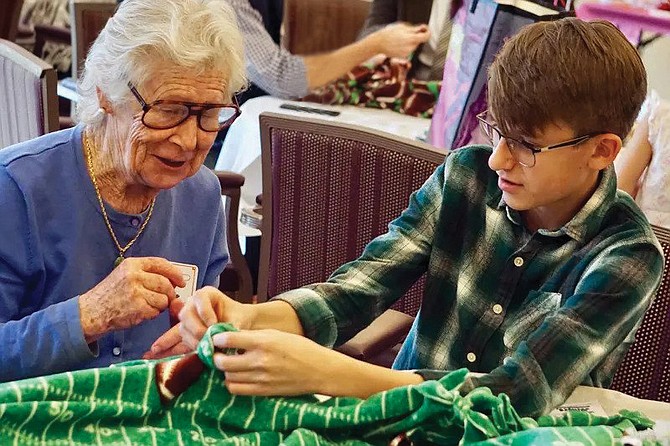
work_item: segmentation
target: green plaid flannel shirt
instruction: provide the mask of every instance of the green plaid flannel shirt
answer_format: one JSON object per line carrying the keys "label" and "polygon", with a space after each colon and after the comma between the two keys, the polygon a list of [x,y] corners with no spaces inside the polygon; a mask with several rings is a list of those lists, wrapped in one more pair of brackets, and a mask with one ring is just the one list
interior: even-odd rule
{"label": "green plaid flannel shirt", "polygon": [[399,369],[455,370],[463,367],[486,374],[467,378],[464,391],[481,385],[509,395],[516,409],[523,415],[542,415],[563,402],[579,384],[607,386],[633,340],[634,334],[659,285],[663,266],[662,251],[645,217],[627,194],[617,191],[613,166],[603,171],[597,189],[579,212],[559,230],[530,232],[524,227],[519,213],[506,206],[497,183],[497,174],[487,167],[491,147],[474,146],[453,152],[417,192],[411,196],[408,208],[389,225],[389,231],[371,242],[359,258],[337,269],[327,281],[284,293],[276,297],[293,305],[308,337],[326,346],[342,344],[400,298],[421,275],[427,274],[421,309],[393,367]]}

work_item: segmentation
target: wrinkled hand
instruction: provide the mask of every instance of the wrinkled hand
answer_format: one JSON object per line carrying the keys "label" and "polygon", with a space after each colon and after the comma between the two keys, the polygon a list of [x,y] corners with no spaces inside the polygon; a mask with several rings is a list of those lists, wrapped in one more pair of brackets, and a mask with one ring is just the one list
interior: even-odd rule
{"label": "wrinkled hand", "polygon": [[163,258],[151,257],[127,258],[96,286],[80,296],[79,301],[81,324],[86,341],[90,343],[110,331],[130,328],[146,320],[155,318],[176,298],[175,287],[185,285],[182,274],[178,268]]}
{"label": "wrinkled hand", "polygon": [[407,58],[420,44],[424,43],[429,39],[430,35],[427,25],[411,25],[399,22],[388,25],[372,34],[369,37],[377,40],[379,47],[379,52],[387,56],[392,57]]}
{"label": "wrinkled hand", "polygon": [[159,359],[191,352],[194,349],[183,343],[179,331],[179,321],[178,314],[185,305],[185,301],[181,299],[175,299],[170,303],[169,308],[170,320],[172,327],[155,341],[148,352],[144,352],[143,359]]}
{"label": "wrinkled hand", "polygon": [[239,353],[235,355],[228,355],[218,352],[214,354],[214,364],[225,373],[225,385],[232,394],[247,395],[282,396],[316,393],[328,393],[326,386],[329,380],[328,371],[335,369],[335,364],[339,361],[350,359],[339,353],[322,346],[302,336],[271,329],[219,333],[213,337],[214,344],[218,349],[235,348]]}

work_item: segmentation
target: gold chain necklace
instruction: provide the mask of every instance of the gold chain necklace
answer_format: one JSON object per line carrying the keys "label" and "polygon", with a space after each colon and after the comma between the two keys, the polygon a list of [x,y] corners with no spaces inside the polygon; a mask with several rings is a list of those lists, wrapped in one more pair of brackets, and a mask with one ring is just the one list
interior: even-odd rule
{"label": "gold chain necklace", "polygon": [[110,235],[114,242],[119,252],[119,254],[114,263],[114,267],[116,267],[125,259],[124,254],[136,241],[142,233],[147,225],[152,215],[155,203],[156,197],[153,198],[150,204],[147,217],[139,229],[136,235],[122,248],[114,232],[107,214],[101,195],[97,182],[94,170],[90,137],[85,134],[83,136],[89,175],[93,184],[95,191],[103,216],[106,225]]}

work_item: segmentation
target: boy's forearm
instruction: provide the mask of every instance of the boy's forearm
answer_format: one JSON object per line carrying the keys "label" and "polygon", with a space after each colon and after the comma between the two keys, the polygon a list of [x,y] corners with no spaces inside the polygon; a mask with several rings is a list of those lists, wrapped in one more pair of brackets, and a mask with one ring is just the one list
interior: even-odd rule
{"label": "boy's forearm", "polygon": [[279,300],[253,305],[255,314],[254,315],[252,329],[274,329],[304,336],[304,331],[300,320],[296,312],[291,305],[283,301]]}
{"label": "boy's forearm", "polygon": [[374,394],[383,391],[403,386],[422,383],[424,379],[418,374],[411,372],[394,370],[357,360],[332,350],[332,355],[323,368],[325,377],[321,381],[323,388],[316,392],[332,396],[351,396],[365,399]]}

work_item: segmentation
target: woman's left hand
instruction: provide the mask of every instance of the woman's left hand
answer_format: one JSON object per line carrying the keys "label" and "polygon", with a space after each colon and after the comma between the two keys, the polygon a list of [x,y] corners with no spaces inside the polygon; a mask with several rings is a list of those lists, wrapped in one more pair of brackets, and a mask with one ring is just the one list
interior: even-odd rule
{"label": "woman's left hand", "polygon": [[160,336],[161,347],[156,347],[156,342],[152,345],[151,349],[143,354],[143,359],[159,359],[191,352],[194,351],[190,346],[183,342],[179,330],[179,324],[177,324]]}
{"label": "woman's left hand", "polygon": [[216,367],[225,372],[225,385],[232,394],[247,395],[284,396],[317,393],[332,394],[341,392],[335,391],[338,370],[340,365],[347,361],[360,362],[322,346],[302,336],[270,329],[220,333],[213,337],[215,347],[222,349],[232,348],[238,350],[238,354],[229,355],[219,352],[215,353],[214,360]]}
{"label": "woman's left hand", "polygon": [[180,330],[179,313],[185,304],[183,300],[179,299],[175,299],[170,304],[169,308],[170,322],[172,327],[157,339],[152,345],[150,350],[144,353],[143,359],[160,359],[171,356],[179,355],[193,351],[190,346],[183,342],[179,330]]}

